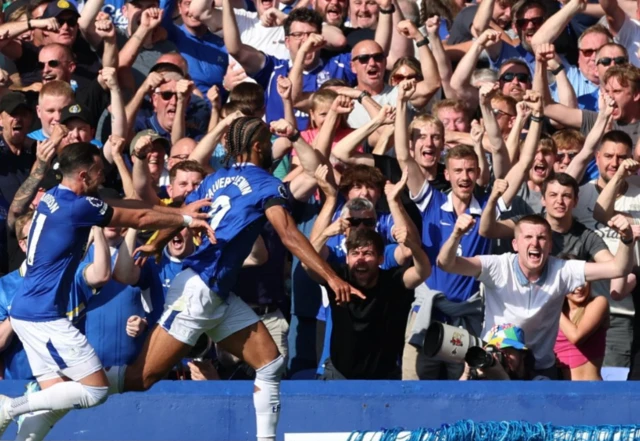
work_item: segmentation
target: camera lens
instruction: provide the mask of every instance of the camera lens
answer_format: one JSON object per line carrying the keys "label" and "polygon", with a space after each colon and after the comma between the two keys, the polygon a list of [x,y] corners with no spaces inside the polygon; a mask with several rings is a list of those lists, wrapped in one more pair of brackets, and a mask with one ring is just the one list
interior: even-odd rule
{"label": "camera lens", "polygon": [[473,368],[477,368],[484,369],[492,366],[495,364],[495,360],[492,354],[486,351],[480,347],[470,347],[465,356],[465,360],[468,365]]}

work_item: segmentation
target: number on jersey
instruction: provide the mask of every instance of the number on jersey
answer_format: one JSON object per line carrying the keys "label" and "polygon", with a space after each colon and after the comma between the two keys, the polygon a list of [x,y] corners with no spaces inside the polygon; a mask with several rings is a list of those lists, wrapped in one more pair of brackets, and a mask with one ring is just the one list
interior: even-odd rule
{"label": "number on jersey", "polygon": [[231,207],[230,200],[230,196],[223,195],[216,198],[211,207],[211,216],[210,225],[215,232],[216,229],[224,217]]}
{"label": "number on jersey", "polygon": [[33,231],[29,239],[27,259],[27,265],[33,265],[36,250],[44,225],[47,216],[42,213],[38,213],[33,222],[35,226],[33,227]]}

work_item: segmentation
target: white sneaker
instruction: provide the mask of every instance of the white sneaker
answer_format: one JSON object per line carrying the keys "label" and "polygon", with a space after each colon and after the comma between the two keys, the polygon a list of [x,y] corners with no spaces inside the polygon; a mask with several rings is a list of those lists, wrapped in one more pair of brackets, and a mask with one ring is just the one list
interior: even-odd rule
{"label": "white sneaker", "polygon": [[11,400],[10,396],[0,395],[0,437],[3,434],[12,421],[12,419],[9,415],[8,411],[8,407]]}

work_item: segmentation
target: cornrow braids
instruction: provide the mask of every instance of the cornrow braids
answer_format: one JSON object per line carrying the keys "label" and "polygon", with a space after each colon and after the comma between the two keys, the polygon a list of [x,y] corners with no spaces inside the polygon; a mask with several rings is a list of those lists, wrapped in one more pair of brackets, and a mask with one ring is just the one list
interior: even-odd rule
{"label": "cornrow braids", "polygon": [[227,152],[223,161],[227,167],[230,160],[249,152],[252,144],[254,143],[256,137],[262,129],[268,131],[268,127],[261,119],[254,117],[240,117],[232,122],[228,130],[227,137]]}

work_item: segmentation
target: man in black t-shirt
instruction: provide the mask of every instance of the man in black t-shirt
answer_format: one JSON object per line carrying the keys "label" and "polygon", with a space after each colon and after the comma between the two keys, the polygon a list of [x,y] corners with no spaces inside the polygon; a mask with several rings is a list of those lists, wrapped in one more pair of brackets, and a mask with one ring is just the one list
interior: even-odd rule
{"label": "man in black t-shirt", "polygon": [[[348,303],[338,303],[335,295],[327,285],[333,324],[331,339],[330,359],[325,364],[324,379],[400,379],[399,362],[404,342],[404,331],[413,296],[412,290],[424,282],[430,273],[430,262],[421,245],[420,238],[415,236],[415,231],[409,231],[405,228],[394,228],[394,236],[398,243],[403,244],[412,251],[414,266],[381,271],[384,248],[381,236],[374,231],[366,229],[355,229],[346,240],[347,255],[345,264],[334,264],[334,271],[362,291],[366,298],[352,300]],[[315,274],[309,273],[315,279],[321,281]]]}

